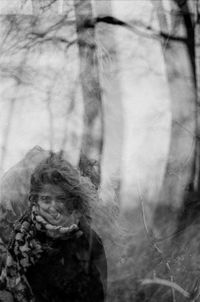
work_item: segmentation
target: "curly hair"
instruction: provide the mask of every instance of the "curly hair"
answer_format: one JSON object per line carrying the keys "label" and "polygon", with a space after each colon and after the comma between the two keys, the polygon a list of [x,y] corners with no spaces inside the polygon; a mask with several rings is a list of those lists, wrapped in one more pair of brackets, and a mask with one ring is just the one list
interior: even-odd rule
{"label": "curly hair", "polygon": [[[96,191],[94,186],[89,179],[85,177],[81,177],[79,170],[72,166],[68,161],[63,158],[61,153],[54,153],[52,152],[49,157],[42,161],[35,169],[31,177],[29,200],[32,202],[30,203],[37,202],[38,197],[38,193],[42,190],[43,185],[50,184],[57,185],[62,188],[66,195],[70,197],[69,199],[71,203],[70,207],[77,211],[88,220],[91,220],[90,213],[90,206],[96,202],[97,196]],[[66,207],[70,206],[66,202]]]}

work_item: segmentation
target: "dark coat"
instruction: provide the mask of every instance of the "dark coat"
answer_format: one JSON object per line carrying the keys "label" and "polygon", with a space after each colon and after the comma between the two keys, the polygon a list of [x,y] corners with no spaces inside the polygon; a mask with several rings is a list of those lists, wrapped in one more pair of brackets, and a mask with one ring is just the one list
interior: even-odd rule
{"label": "dark coat", "polygon": [[39,232],[35,235],[42,243],[43,245],[47,246],[47,250],[38,262],[38,263],[28,269],[26,276],[35,296],[37,302],[102,302],[105,300],[107,275],[107,265],[106,258],[102,242],[99,236],[89,227],[87,231],[82,233],[78,238],[74,236],[66,240],[57,239],[53,240]]}

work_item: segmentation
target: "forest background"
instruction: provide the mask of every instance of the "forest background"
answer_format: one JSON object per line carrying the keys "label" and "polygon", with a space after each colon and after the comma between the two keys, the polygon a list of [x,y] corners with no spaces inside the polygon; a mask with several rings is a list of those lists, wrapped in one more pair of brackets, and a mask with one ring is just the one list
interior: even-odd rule
{"label": "forest background", "polygon": [[178,301],[199,299],[199,220],[198,216],[200,183],[199,138],[199,95],[200,75],[199,71],[200,45],[200,3],[196,0],[73,0],[0,0],[0,75],[1,79],[0,94],[0,145],[1,203],[8,210],[13,210],[13,204],[20,203],[16,196],[23,196],[19,184],[24,179],[12,177],[20,174],[25,162],[15,166],[35,146],[39,145],[28,154],[29,166],[34,166],[36,156],[45,150],[64,150],[66,158],[75,166],[79,165],[81,154],[86,154],[89,159],[98,163],[100,177],[98,213],[94,214],[94,226],[103,238],[108,259],[109,276],[108,285],[108,301]]}

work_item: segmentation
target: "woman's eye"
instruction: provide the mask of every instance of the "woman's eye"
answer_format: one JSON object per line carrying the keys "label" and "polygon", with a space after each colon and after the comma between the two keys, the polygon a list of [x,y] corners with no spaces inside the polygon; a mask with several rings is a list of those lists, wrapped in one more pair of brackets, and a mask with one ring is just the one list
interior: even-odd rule
{"label": "woman's eye", "polygon": [[40,199],[45,202],[47,203],[50,202],[50,198],[47,196],[40,196]]}

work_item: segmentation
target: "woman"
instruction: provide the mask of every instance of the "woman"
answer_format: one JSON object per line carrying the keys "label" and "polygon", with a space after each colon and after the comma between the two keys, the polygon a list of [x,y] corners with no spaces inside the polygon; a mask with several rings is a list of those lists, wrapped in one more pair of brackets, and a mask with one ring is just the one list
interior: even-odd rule
{"label": "woman", "polygon": [[84,185],[81,181],[78,171],[60,156],[56,154],[50,154],[52,155],[39,164],[36,168],[31,178],[30,193],[29,197],[30,203],[30,207],[27,212],[23,215],[14,228],[13,234],[8,247],[8,251],[5,268],[2,272],[1,278],[5,288],[12,293],[15,301],[28,302],[26,301],[45,302],[93,302],[104,302],[106,289],[107,267],[105,254],[101,239],[90,227],[90,221],[89,204],[91,200],[96,198],[96,192],[89,180]]}

